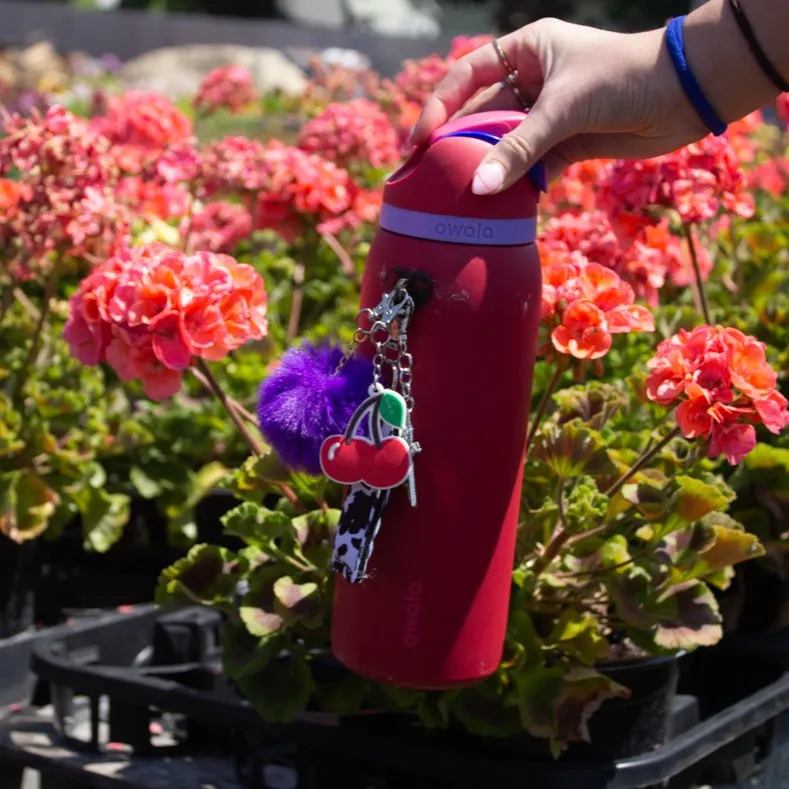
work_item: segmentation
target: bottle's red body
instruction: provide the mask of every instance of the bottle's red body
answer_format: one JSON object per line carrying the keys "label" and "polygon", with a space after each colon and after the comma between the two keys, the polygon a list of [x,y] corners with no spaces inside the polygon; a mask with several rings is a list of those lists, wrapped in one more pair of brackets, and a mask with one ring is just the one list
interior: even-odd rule
{"label": "bottle's red body", "polygon": [[414,430],[423,451],[414,459],[418,507],[410,507],[406,488],[396,489],[385,512],[366,581],[354,586],[337,577],[332,636],[333,653],[351,670],[382,683],[422,689],[448,688],[476,682],[494,672],[501,659],[505,635],[522,483],[523,461],[541,298],[540,262],[535,244],[494,246],[473,243],[473,233],[483,233],[485,220],[534,218],[539,190],[526,178],[502,194],[484,197],[473,196],[470,186],[476,166],[491,146],[481,139],[452,137],[435,142],[389,181],[383,198],[386,204],[411,211],[479,219],[482,223],[459,223],[460,230],[472,243],[445,243],[379,230],[372,245],[362,283],[362,307],[373,306],[403,270],[418,270],[433,279],[432,296],[413,316],[408,335],[413,361]]}

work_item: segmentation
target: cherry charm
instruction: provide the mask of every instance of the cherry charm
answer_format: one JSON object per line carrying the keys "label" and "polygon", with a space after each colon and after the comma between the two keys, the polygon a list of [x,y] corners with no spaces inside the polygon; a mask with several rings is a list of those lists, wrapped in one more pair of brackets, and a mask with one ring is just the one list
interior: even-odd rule
{"label": "cherry charm", "polygon": [[[363,484],[375,490],[388,490],[403,484],[412,473],[413,454],[411,445],[400,435],[382,436],[382,423],[400,431],[406,426],[406,402],[398,392],[383,389],[374,393],[359,406],[350,421],[344,435],[331,435],[323,441],[320,454],[321,468],[328,478],[342,485]],[[368,416],[370,438],[355,435],[364,415]]]}

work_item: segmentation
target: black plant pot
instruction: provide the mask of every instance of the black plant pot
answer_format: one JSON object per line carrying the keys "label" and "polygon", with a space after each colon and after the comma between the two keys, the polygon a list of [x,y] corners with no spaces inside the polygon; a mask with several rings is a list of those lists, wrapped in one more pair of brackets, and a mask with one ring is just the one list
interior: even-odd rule
{"label": "black plant pot", "polygon": [[[630,698],[606,700],[588,721],[590,742],[571,742],[561,757],[562,763],[598,763],[625,759],[648,753],[665,744],[671,735],[670,727],[678,677],[678,659],[674,657],[656,657],[599,665],[596,670],[630,690]],[[476,747],[486,751],[542,761],[553,761],[548,742],[525,733],[503,738],[484,738],[467,735]]]}
{"label": "black plant pot", "polygon": [[82,525],[79,517],[67,524],[59,538],[42,546],[44,568],[37,603],[37,619],[48,626],[56,625],[74,614],[85,610],[117,608],[123,606],[152,602],[160,572],[183,554],[167,545],[166,521],[159,512],[154,503],[140,497],[132,499],[129,521],[119,541],[104,553],[93,552],[85,549]]}
{"label": "black plant pot", "polygon": [[34,623],[36,587],[38,583],[40,571],[39,554],[39,542],[35,540],[19,545],[0,533],[0,638],[8,638],[30,629]]}
{"label": "black plant pot", "polygon": [[692,652],[680,664],[679,693],[697,696],[701,718],[706,718],[744,699],[781,678],[789,669],[789,629],[771,630],[772,624],[781,619],[781,612],[789,603],[789,588],[783,579],[758,562],[748,562],[738,566],[734,581],[727,591],[716,594],[723,608],[731,598],[739,598],[736,631],[726,634],[718,644]]}
{"label": "black plant pot", "polygon": [[[167,523],[155,502],[139,497],[133,497],[129,522],[120,540],[105,553],[85,551],[81,524],[78,518],[68,525],[59,539],[46,547],[46,569],[39,596],[37,619],[47,625],[55,625],[74,613],[88,609],[109,609],[152,602],[162,571],[184,556],[187,550],[169,545]],[[223,533],[220,517],[239,503],[229,492],[220,490],[209,493],[196,505],[194,515],[198,542],[207,542],[235,549],[243,547],[243,542]]]}
{"label": "black plant pot", "polygon": [[772,633],[754,634],[738,633],[727,636],[717,645],[694,652],[683,662],[678,691],[696,696],[699,704],[699,711],[702,718],[707,718],[736,703],[777,681],[789,670],[789,628]]}
{"label": "black plant pot", "polygon": [[[671,735],[670,729],[679,673],[677,657],[657,657],[600,665],[598,671],[631,691],[630,698],[606,700],[588,721],[591,744],[573,742],[561,757],[564,762],[584,763],[613,761],[649,753],[665,743]],[[548,742],[525,733],[503,738],[481,737],[469,733],[458,724],[453,724],[448,732],[430,732],[429,737],[437,739],[450,739],[464,746],[495,754],[553,761]],[[371,712],[342,716],[342,722],[346,727],[368,732],[372,730],[387,736],[411,736],[423,727],[414,713]],[[339,681],[350,673],[328,652],[313,660],[313,675],[318,683]],[[517,721],[517,712],[512,710],[513,718]]]}

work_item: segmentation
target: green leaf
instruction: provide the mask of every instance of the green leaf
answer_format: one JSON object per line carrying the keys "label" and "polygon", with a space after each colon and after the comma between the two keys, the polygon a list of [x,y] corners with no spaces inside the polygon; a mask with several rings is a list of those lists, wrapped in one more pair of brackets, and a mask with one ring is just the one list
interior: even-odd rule
{"label": "green leaf", "polygon": [[269,510],[262,506],[247,500],[222,516],[221,521],[225,529],[231,534],[239,537],[248,544],[264,549],[269,545],[270,541],[278,539],[292,530],[291,519],[283,511]]}
{"label": "green leaf", "polygon": [[560,668],[545,668],[520,678],[518,685],[519,705],[523,726],[534,736],[550,740],[553,753],[556,758],[569,742],[590,741],[588,725],[590,718],[607,699],[630,697],[630,691],[591,668],[575,668],[567,672]]}
{"label": "green leaf", "polygon": [[161,485],[155,480],[148,476],[142,468],[138,466],[132,466],[129,472],[129,478],[139,494],[144,498],[149,499],[153,499],[161,495],[162,489]]}
{"label": "green leaf", "polygon": [[622,487],[621,494],[624,499],[635,507],[638,512],[648,521],[655,521],[663,518],[673,502],[670,491],[663,480],[655,479],[647,479],[639,483],[627,484]]}
{"label": "green leaf", "polygon": [[651,599],[653,580],[647,569],[630,564],[624,571],[605,577],[605,583],[611,599],[615,606],[615,613],[625,623],[635,628],[651,630],[656,620],[645,610]]}
{"label": "green leaf", "polygon": [[521,727],[517,708],[511,705],[498,678],[494,676],[486,681],[460,691],[449,702],[450,713],[471,733],[483,737],[505,737],[520,733]]}
{"label": "green leaf", "polygon": [[708,549],[714,542],[714,530],[700,521],[691,525],[687,525],[683,528],[666,534],[656,547],[655,556],[664,563],[671,566],[679,575],[684,572],[691,566],[696,564],[699,552]]}
{"label": "green leaf", "polygon": [[562,425],[547,425],[538,436],[535,443],[534,458],[544,461],[558,477],[565,479],[574,478],[586,473],[593,477],[616,475],[616,468],[609,457],[601,436],[598,432],[572,422]]}
{"label": "green leaf", "polygon": [[298,584],[289,575],[277,579],[273,586],[273,593],[276,601],[275,610],[282,618],[287,627],[300,622],[310,629],[320,625],[323,617],[323,608],[318,585],[313,582]]}
{"label": "green leaf", "polygon": [[509,645],[517,656],[512,662],[517,664],[520,668],[529,667],[529,668],[543,665],[545,660],[543,646],[531,616],[525,610],[515,610],[510,613],[507,632]]}
{"label": "green leaf", "polygon": [[411,709],[416,706],[423,691],[421,691],[393,686],[382,686],[383,691],[389,699],[393,700],[397,708],[401,710]]}
{"label": "green leaf", "polygon": [[780,469],[785,472],[789,473],[789,449],[780,448],[761,443],[759,443],[741,461],[743,467],[749,470],[765,470]]}
{"label": "green leaf", "polygon": [[608,642],[599,632],[599,627],[597,621],[591,613],[582,614],[574,608],[565,608],[561,613],[552,631],[545,641],[546,645],[552,646],[586,665],[590,666],[599,660],[605,658],[608,653]]}
{"label": "green leaf", "polygon": [[518,699],[521,724],[533,736],[544,739],[551,739],[555,730],[555,710],[564,686],[565,671],[559,667],[541,667],[527,673],[516,675],[515,679]]}
{"label": "green leaf", "polygon": [[392,390],[386,390],[381,397],[378,413],[381,419],[397,429],[403,429],[405,426],[407,407],[404,398],[399,393]]}
{"label": "green leaf", "polygon": [[280,489],[278,485],[290,481],[291,473],[282,463],[274,452],[271,451],[261,456],[253,456],[247,459],[244,464],[224,480],[223,484],[241,500],[262,504],[264,498],[270,493],[279,493]]}
{"label": "green leaf", "polygon": [[268,638],[284,631],[285,620],[283,614],[276,610],[277,602],[274,590],[274,586],[281,572],[277,566],[269,567],[260,567],[251,577],[249,589],[242,599],[239,611],[240,616],[250,634],[259,638]]}
{"label": "green leaf", "polygon": [[576,480],[565,500],[565,528],[576,534],[592,529],[601,524],[609,507],[609,500],[606,495],[600,492],[594,480],[588,476],[583,476]]}
{"label": "green leaf", "polygon": [[336,682],[322,683],[317,686],[314,696],[316,701],[323,710],[341,715],[348,715],[362,710],[367,692],[367,682],[362,678],[355,675],[350,675]]}
{"label": "green leaf", "polygon": [[239,554],[244,560],[250,571],[254,571],[258,568],[268,564],[272,561],[272,557],[267,554],[258,547],[254,545],[249,545],[240,550]]}
{"label": "green leaf", "polygon": [[228,469],[221,463],[215,461],[204,465],[195,473],[190,473],[185,495],[176,503],[167,508],[167,515],[170,519],[169,532],[174,542],[178,541],[178,537],[185,537],[192,542],[196,538],[197,527],[194,521],[194,515],[195,509],[202,499],[218,487],[221,482],[228,477]]}
{"label": "green leaf", "polygon": [[87,486],[80,489],[74,497],[82,518],[83,533],[88,547],[100,553],[106,552],[117,542],[129,520],[130,510],[130,497],[124,494],[109,493],[104,490]]}
{"label": "green leaf", "polygon": [[698,557],[699,566],[695,574],[700,577],[754,558],[765,555],[765,550],[759,541],[757,537],[742,530],[716,525],[712,526],[714,539],[711,545],[700,553]]}
{"label": "green leaf", "polygon": [[719,487],[692,477],[681,475],[674,478],[679,487],[676,508],[677,514],[688,523],[692,523],[702,518],[709,513],[724,509],[734,500],[735,496],[733,491],[726,492]]}
{"label": "green leaf", "polygon": [[233,619],[229,619],[223,623],[221,636],[222,648],[222,660],[223,670],[229,678],[234,679],[251,675],[263,669],[269,661],[281,653],[288,643],[287,635],[278,634],[265,638],[258,638],[250,634],[244,623]]}
{"label": "green leaf", "polygon": [[627,698],[631,695],[628,689],[600,673],[590,668],[575,668],[566,673],[561,691],[554,705],[554,724],[551,738],[554,755],[571,742],[590,742],[589,720],[605,701],[617,698]]}
{"label": "green leaf", "polygon": [[232,605],[237,585],[244,568],[243,563],[229,550],[218,546],[203,544],[193,547],[185,557],[162,572],[156,594],[156,602],[160,605],[192,605],[196,604],[226,606]]}
{"label": "green leaf", "polygon": [[436,729],[447,728],[450,720],[450,706],[451,700],[458,694],[455,692],[444,693],[442,692],[426,692],[421,694],[417,703],[417,713],[423,725],[428,729]]}
{"label": "green leaf", "polygon": [[596,430],[602,429],[609,420],[616,414],[626,411],[629,405],[629,398],[626,392],[617,384],[602,383],[594,381],[583,385],[560,390],[553,395],[553,399],[559,406],[556,417],[560,424],[578,419]]}
{"label": "green leaf", "polygon": [[241,677],[236,681],[241,692],[252,705],[264,721],[275,723],[291,723],[308,705],[316,686],[305,658],[300,656],[284,656],[270,661],[260,670]]}
{"label": "green leaf", "polygon": [[716,644],[723,635],[720,615],[717,603],[712,593],[704,583],[692,581],[668,589],[660,598],[657,605],[650,608],[649,614],[657,620],[657,627],[654,637],[655,643],[662,648],[673,650],[691,649],[700,646],[710,646]]}
{"label": "green leaf", "polygon": [[0,532],[19,544],[37,538],[46,530],[60,500],[58,494],[48,486],[40,476],[34,472],[25,470],[0,475]]}

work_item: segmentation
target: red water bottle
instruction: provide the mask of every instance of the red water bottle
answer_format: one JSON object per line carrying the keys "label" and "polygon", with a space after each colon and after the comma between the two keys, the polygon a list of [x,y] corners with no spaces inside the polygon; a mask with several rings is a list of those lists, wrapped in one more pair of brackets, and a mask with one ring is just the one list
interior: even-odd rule
{"label": "red water bottle", "polygon": [[332,650],[340,661],[354,672],[378,682],[417,689],[442,689],[472,684],[495,672],[501,660],[506,631],[541,298],[541,268],[535,240],[539,190],[545,187],[542,165],[498,196],[475,196],[470,189],[475,170],[493,144],[523,121],[523,112],[491,112],[468,116],[439,128],[387,182],[379,229],[372,244],[362,282],[362,307],[372,307],[402,275],[431,282],[430,294],[411,319],[407,338],[413,358],[414,437],[423,449],[414,462],[418,504],[412,508],[406,487],[394,489],[387,505],[366,580],[354,585],[337,576],[332,631]]}

